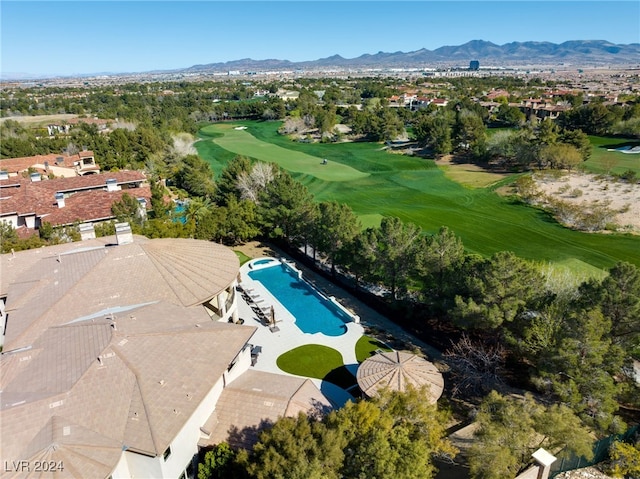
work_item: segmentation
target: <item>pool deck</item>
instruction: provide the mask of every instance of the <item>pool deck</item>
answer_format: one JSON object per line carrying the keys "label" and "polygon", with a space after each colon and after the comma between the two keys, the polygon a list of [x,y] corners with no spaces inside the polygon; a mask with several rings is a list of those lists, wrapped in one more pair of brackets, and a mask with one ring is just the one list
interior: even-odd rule
{"label": "pool deck", "polygon": [[[273,330],[261,320],[241,295],[238,296],[238,316],[244,320],[244,325],[250,325],[258,328],[251,340],[251,345],[262,347],[254,366],[256,370],[281,374],[290,374],[281,370],[276,363],[279,356],[288,351],[297,347],[309,344],[319,344],[335,349],[341,353],[345,365],[355,376],[358,366],[355,354],[355,345],[365,332],[363,326],[354,322],[345,323],[347,331],[339,336],[328,336],[321,333],[310,334],[302,332],[295,324],[295,318],[266,288],[261,282],[253,280],[249,275],[249,262],[241,267],[240,272],[242,279],[240,286],[253,297],[253,301],[260,307],[266,309],[266,317],[270,316],[268,309],[273,306],[275,314],[277,329]],[[310,378],[334,403],[340,406],[348,399],[353,399],[346,391],[315,378]]]}

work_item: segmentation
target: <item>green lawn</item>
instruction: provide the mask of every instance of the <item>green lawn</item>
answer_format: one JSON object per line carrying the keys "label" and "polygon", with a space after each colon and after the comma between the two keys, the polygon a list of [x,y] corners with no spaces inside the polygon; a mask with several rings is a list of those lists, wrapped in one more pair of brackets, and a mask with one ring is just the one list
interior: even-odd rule
{"label": "green lawn", "polygon": [[346,165],[339,163],[323,164],[324,157],[320,157],[280,147],[271,143],[259,140],[248,132],[254,128],[246,125],[247,130],[238,130],[234,128],[239,125],[231,124],[215,124],[202,129],[202,134],[216,133],[208,141],[212,142],[224,149],[233,153],[259,159],[263,161],[276,163],[288,171],[310,175],[324,181],[336,182],[348,182],[366,177],[368,174]]}
{"label": "green lawn", "polygon": [[249,261],[251,258],[243,253],[239,251],[234,251],[238,258],[239,258],[240,264],[241,265],[242,265]]}
{"label": "green lawn", "polygon": [[356,384],[356,378],[344,367],[342,355],[337,350],[323,345],[310,344],[298,347],[287,352],[278,357],[277,362],[277,366],[283,371],[299,376],[323,379],[346,389]]}
{"label": "green lawn", "polygon": [[[498,195],[490,188],[467,188],[449,178],[430,160],[385,153],[380,144],[372,143],[307,144],[293,142],[277,133],[278,122],[236,122],[249,126],[244,132],[264,144],[269,143],[277,147],[279,152],[288,149],[293,157],[303,153],[312,157],[329,159],[328,167],[344,165],[365,175],[350,181],[329,181],[307,172],[291,171],[294,178],[306,185],[318,201],[336,201],[349,204],[367,227],[375,225],[382,216],[396,216],[407,222],[413,222],[432,234],[445,224],[462,238],[467,251],[487,255],[508,249],[521,257],[583,271],[595,271],[612,266],[617,261],[624,260],[640,265],[640,237],[620,234],[590,234],[573,231],[562,227],[548,214]],[[214,131],[208,127],[201,132],[201,137],[216,136],[217,142],[203,141],[196,143],[200,156],[209,161],[216,175],[235,154],[222,148],[219,138],[220,130]],[[261,160],[258,149],[253,149],[253,156]]]}
{"label": "green lawn", "polygon": [[358,363],[361,363],[365,360],[370,357],[379,349],[385,351],[390,351],[392,350],[379,341],[374,338],[367,336],[362,336],[356,344],[355,348],[356,356]]}
{"label": "green lawn", "polygon": [[591,156],[584,165],[587,170],[596,173],[606,173],[609,169],[614,173],[622,173],[628,170],[634,170],[640,177],[640,154],[628,154],[617,151],[609,151],[624,146],[640,146],[640,140],[632,141],[620,138],[590,136],[589,138],[592,145],[592,151]]}

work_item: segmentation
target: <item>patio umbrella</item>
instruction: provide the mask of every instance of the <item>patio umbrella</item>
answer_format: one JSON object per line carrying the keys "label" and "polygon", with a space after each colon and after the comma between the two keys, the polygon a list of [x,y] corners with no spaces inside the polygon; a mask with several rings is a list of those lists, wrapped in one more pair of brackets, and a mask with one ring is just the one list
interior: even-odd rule
{"label": "patio umbrella", "polygon": [[442,375],[432,363],[412,353],[394,351],[390,352],[379,352],[364,361],[357,370],[357,382],[363,393],[369,397],[375,396],[381,388],[388,388],[395,391],[405,391],[408,385],[419,388],[425,385],[429,385],[430,402],[435,403],[442,394],[444,386],[444,380]]}
{"label": "patio umbrella", "polygon": [[275,311],[273,305],[272,305],[270,310],[271,316],[271,321],[272,325],[275,325],[276,322],[275,317]]}

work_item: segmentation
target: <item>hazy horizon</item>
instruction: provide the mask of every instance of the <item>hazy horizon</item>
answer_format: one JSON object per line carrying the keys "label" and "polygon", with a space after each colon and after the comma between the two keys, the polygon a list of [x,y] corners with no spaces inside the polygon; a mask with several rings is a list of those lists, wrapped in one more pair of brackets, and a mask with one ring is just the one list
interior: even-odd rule
{"label": "hazy horizon", "polygon": [[511,1],[396,2],[384,1],[290,1],[286,2],[258,1],[73,1],[59,2],[1,1],[1,74],[4,79],[11,75],[35,78],[77,75],[135,73],[186,68],[194,65],[233,61],[248,58],[255,60],[273,59],[293,61],[311,61],[336,55],[349,59],[379,52],[430,50],[449,45],[461,45],[472,40],[484,40],[499,45],[512,42],[538,41],[558,44],[574,40],[605,40],[615,44],[640,43],[640,1],[561,1]]}

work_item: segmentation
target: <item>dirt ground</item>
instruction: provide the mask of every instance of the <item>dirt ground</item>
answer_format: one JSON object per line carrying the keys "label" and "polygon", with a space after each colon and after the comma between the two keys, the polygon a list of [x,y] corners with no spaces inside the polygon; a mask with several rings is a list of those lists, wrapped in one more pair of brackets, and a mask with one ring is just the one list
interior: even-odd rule
{"label": "dirt ground", "polygon": [[605,474],[596,468],[594,467],[588,467],[586,468],[579,469],[558,474],[554,479],[614,479],[610,476]]}
{"label": "dirt ground", "polygon": [[46,124],[52,122],[67,120],[75,118],[79,115],[76,114],[54,114],[50,115],[28,116],[17,116],[0,118],[0,123],[1,123],[7,120],[13,120],[21,123],[28,124]]}
{"label": "dirt ground", "polygon": [[633,232],[640,233],[640,185],[603,178],[597,175],[575,172],[557,178],[543,173],[534,175],[538,189],[545,195],[573,204],[589,206],[598,204],[607,206],[616,213],[614,222],[620,227]]}

